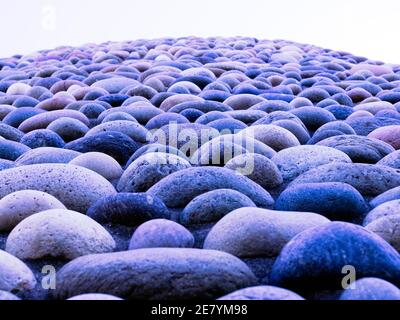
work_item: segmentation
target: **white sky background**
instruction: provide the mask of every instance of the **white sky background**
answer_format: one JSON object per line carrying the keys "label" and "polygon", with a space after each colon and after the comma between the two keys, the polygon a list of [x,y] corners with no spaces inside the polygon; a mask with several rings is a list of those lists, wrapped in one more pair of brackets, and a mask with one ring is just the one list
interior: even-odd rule
{"label": "white sky background", "polygon": [[6,57],[17,53],[26,54],[42,49],[50,49],[60,45],[79,45],[90,42],[100,43],[110,40],[117,41],[168,36],[176,37],[189,35],[204,36],[232,36],[239,35],[255,37],[262,39],[283,39],[312,44],[327,48],[345,51],[390,63],[400,63],[400,0],[254,0],[0,0],[1,5],[0,14],[0,57]]}

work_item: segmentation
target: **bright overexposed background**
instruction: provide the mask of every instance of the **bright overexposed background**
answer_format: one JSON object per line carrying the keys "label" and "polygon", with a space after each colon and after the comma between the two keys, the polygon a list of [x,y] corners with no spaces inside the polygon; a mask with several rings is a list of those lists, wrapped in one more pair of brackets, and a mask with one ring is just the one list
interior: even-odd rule
{"label": "bright overexposed background", "polygon": [[345,51],[390,63],[400,63],[400,20],[400,0],[250,0],[1,0],[0,19],[1,40],[0,45],[0,58],[18,54],[27,54],[36,50],[53,48],[62,45],[79,45],[90,42],[118,41],[169,36],[177,37],[190,35],[203,36],[234,36],[238,35],[256,37],[260,39],[283,39],[312,44],[327,48]]}

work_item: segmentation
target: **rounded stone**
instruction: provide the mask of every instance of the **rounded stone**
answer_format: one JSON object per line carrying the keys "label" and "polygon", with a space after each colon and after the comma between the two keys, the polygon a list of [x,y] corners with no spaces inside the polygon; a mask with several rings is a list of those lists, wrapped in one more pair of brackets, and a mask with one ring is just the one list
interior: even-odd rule
{"label": "rounded stone", "polygon": [[391,214],[378,218],[367,224],[366,224],[365,228],[370,231],[378,235],[385,240],[391,245],[400,253],[400,227],[399,229],[400,221],[400,215],[398,211],[397,214]]}
{"label": "rounded stone", "polygon": [[64,164],[68,163],[73,159],[81,154],[81,153],[71,150],[62,149],[51,147],[39,147],[41,148],[32,149],[25,153],[16,160],[15,163],[18,166],[22,166],[35,164],[50,163],[64,163]]}
{"label": "rounded stone", "polygon": [[115,194],[116,192],[113,186],[106,179],[94,172],[85,168],[72,165],[58,164],[38,164],[13,168],[0,171],[0,180],[2,183],[0,186],[0,198],[17,191],[30,189],[48,193],[60,201],[69,209],[84,213],[92,204],[100,198]]}
{"label": "rounded stone", "polygon": [[21,143],[4,139],[0,139],[0,159],[2,159],[14,161],[22,155],[32,149]]}
{"label": "rounded stone", "polygon": [[301,125],[300,124],[295,122],[296,121],[282,119],[282,120],[273,121],[272,124],[283,128],[288,130],[289,131],[294,134],[300,143],[301,144],[306,144],[308,140],[309,142],[310,136],[310,135],[308,131]]}
{"label": "rounded stone", "polygon": [[6,252],[7,251],[0,250],[0,290],[10,292],[21,292],[33,289],[37,283],[34,275],[27,265],[16,257]]}
{"label": "rounded stone", "polygon": [[371,200],[370,203],[371,207],[375,208],[376,207],[386,202],[388,202],[394,200],[400,199],[400,186],[392,189],[387,190],[387,191],[380,194]]}
{"label": "rounded stone", "polygon": [[205,125],[197,124],[193,123],[183,124],[177,124],[176,123],[172,124],[166,125],[157,130],[153,134],[153,143],[163,144],[164,145],[171,146],[178,149],[182,152],[187,156],[191,157],[194,153],[199,147],[206,142],[211,140],[219,135],[218,130],[209,127]]}
{"label": "rounded stone", "polygon": [[31,86],[27,84],[19,82],[13,84],[8,88],[6,93],[9,95],[26,95],[27,93],[31,88]]}
{"label": "rounded stone", "polygon": [[131,156],[126,165],[126,168],[130,166],[130,164],[136,160],[143,155],[149,153],[165,153],[172,154],[186,160],[189,160],[183,153],[176,148],[171,146],[154,143],[150,144],[148,144],[143,146],[140,148]]}
{"label": "rounded stone", "polygon": [[242,174],[247,177],[261,186],[265,189],[272,189],[279,186],[283,183],[283,179],[281,173],[275,163],[266,157],[258,154],[247,153],[235,157],[227,162],[225,168],[233,170],[237,173]]}
{"label": "rounded stone", "polygon": [[114,77],[109,79],[105,79],[97,81],[90,86],[93,88],[100,88],[105,90],[109,93],[112,94],[116,94],[120,92],[123,89],[129,86],[135,85],[135,86],[140,84],[135,80],[127,78],[119,77]]}
{"label": "rounded stone", "polygon": [[364,163],[376,163],[384,157],[394,151],[393,147],[386,143],[382,141],[372,138],[368,137],[364,137],[356,135],[342,135],[338,136],[334,136],[320,141],[315,145],[330,147],[341,151],[347,154],[351,158],[353,162]]}
{"label": "rounded stone", "polygon": [[84,136],[89,130],[88,126],[87,126],[80,121],[76,119],[64,117],[61,117],[50,123],[47,127],[47,129],[52,131],[58,134],[64,141],[69,142],[80,138]]}
{"label": "rounded stone", "polygon": [[309,100],[314,104],[319,102],[330,97],[329,93],[323,89],[319,88],[308,88],[304,90],[297,96],[300,97],[306,98]]}
{"label": "rounded stone", "polygon": [[162,218],[169,219],[170,217],[170,212],[163,202],[159,198],[143,193],[119,193],[115,195],[102,198],[97,201],[88,209],[87,214],[88,216],[101,223],[107,223],[131,226],[135,226],[152,219]]}
{"label": "rounded stone", "polygon": [[137,123],[137,121],[134,117],[129,114],[125,112],[115,112],[111,113],[105,117],[104,118],[101,123],[103,123],[115,121],[121,121],[119,120],[135,122]]}
{"label": "rounded stone", "polygon": [[400,149],[400,125],[394,125],[390,126],[387,126],[375,129],[375,130],[368,134],[368,137],[380,140],[385,142],[390,145],[395,149]]}
{"label": "rounded stone", "polygon": [[44,147],[62,148],[66,145],[64,141],[57,133],[47,129],[37,129],[39,130],[34,130],[24,135],[19,142],[33,149]]}
{"label": "rounded stone", "polygon": [[[245,287],[255,285],[257,279],[244,262],[226,253],[216,251],[181,248],[149,248],[106,254],[81,257],[65,265],[58,273],[55,297],[59,299],[64,299],[71,296],[89,292],[94,293],[105,293],[132,300],[199,299],[211,299]],[[125,270],[122,274],[119,270]],[[121,276],[115,277],[116,273]]]}
{"label": "rounded stone", "polygon": [[362,136],[366,136],[377,128],[382,127],[393,125],[400,125],[400,120],[391,118],[381,117],[374,117],[370,116],[366,117],[358,117],[350,118],[346,119],[346,123],[348,123],[354,130],[357,134]]}
{"label": "rounded stone", "polygon": [[193,153],[193,155],[190,159],[190,161],[193,165],[206,166],[210,165],[221,166],[225,165],[230,160],[238,155],[241,155],[247,153],[246,149],[240,145],[233,142],[231,136],[227,136],[227,139],[224,139],[225,135],[223,135],[205,143]]}
{"label": "rounded stone", "polygon": [[289,111],[298,117],[310,131],[314,131],[323,125],[332,121],[335,121],[336,119],[332,113],[325,109],[320,108],[316,107],[302,107]]}
{"label": "rounded stone", "polygon": [[204,193],[194,198],[184,209],[180,215],[180,222],[184,225],[194,225],[210,223],[219,220],[228,213],[236,209],[244,207],[256,207],[253,201],[245,195],[237,191],[230,189],[219,189]]}
{"label": "rounded stone", "polygon": [[72,118],[78,120],[84,124],[84,125],[88,126],[90,125],[90,121],[85,115],[78,111],[64,109],[66,110],[58,110],[46,112],[41,113],[37,115],[31,117],[22,122],[19,126],[18,129],[26,133],[38,129],[42,129],[46,128],[49,124],[58,119],[63,117]]}
{"label": "rounded stone", "polygon": [[[156,184],[148,190],[149,193],[160,198],[169,207],[184,207],[194,198],[199,195],[217,189],[232,189],[241,192],[247,196],[258,206],[267,208],[272,206],[274,201],[269,193],[251,180],[242,175],[239,175],[228,169],[217,167],[193,167],[176,172],[170,175]],[[192,183],[196,180],[196,184]]]}
{"label": "rounded stone", "polygon": [[389,66],[381,65],[376,65],[365,63],[360,63],[355,65],[350,69],[350,73],[353,74],[357,73],[357,72],[366,70],[372,73],[376,76],[381,76],[381,75],[393,73],[393,71]]}
{"label": "rounded stone", "polygon": [[390,153],[377,162],[377,164],[384,166],[387,166],[396,169],[400,169],[400,150],[397,150]]}
{"label": "rounded stone", "polygon": [[220,119],[209,122],[207,125],[213,128],[218,130],[221,134],[227,134],[236,133],[246,128],[248,126],[239,120],[231,118],[226,118],[224,119]]}
{"label": "rounded stone", "polygon": [[98,300],[103,301],[122,300],[124,299],[122,299],[112,295],[104,294],[99,294],[101,293],[96,294],[92,294],[88,293],[90,294],[83,294],[72,297],[67,300],[76,301],[94,301]]}
{"label": "rounded stone", "polygon": [[274,301],[283,300],[305,300],[301,296],[289,290],[282,288],[271,286],[254,286],[256,287],[251,287],[238,290],[228,294],[218,299],[219,300],[247,300],[245,301],[253,300],[257,300],[259,301],[264,300],[270,300]]}
{"label": "rounded stone", "polygon": [[8,140],[11,140],[16,142],[20,142],[20,141],[24,135],[21,131],[5,123],[1,123],[0,121],[0,136]]}
{"label": "rounded stone", "polygon": [[29,259],[34,260],[49,257],[71,260],[81,256],[98,253],[112,252],[116,245],[111,235],[99,224],[90,218],[78,212],[60,209],[53,209],[34,214],[28,217],[21,222],[12,230],[7,239],[6,246],[6,251],[21,259]]}
{"label": "rounded stone", "polygon": [[[383,217],[395,215],[399,215],[400,213],[400,199],[396,199],[392,200],[387,200],[387,201],[380,204],[375,207],[368,213],[364,219],[363,224],[365,226]],[[374,200],[384,195],[386,196],[384,192],[383,194],[374,199]],[[388,193],[395,189],[393,189],[386,192],[387,193]],[[394,188],[397,189],[399,188]]]}
{"label": "rounded stone", "polygon": [[374,115],[378,112],[384,110],[392,110],[396,111],[396,109],[391,103],[383,101],[373,101],[375,102],[371,102],[363,103],[359,104],[354,107],[353,108],[354,111],[360,111],[360,110],[369,112]]}
{"label": "rounded stone", "polygon": [[82,105],[81,108],[80,107],[79,112],[83,113],[87,118],[92,119],[96,119],[100,114],[106,110],[107,109],[103,106],[99,104],[95,103],[89,103]]}
{"label": "rounded stone", "polygon": [[[127,112],[128,113],[136,119],[140,124],[144,125],[149,122],[148,121],[157,116],[164,113],[164,111],[163,111],[158,108],[157,108],[150,103],[145,101],[138,101],[123,107],[118,110]],[[111,112],[112,111],[109,111],[104,114]],[[112,110],[114,109],[109,109]]]}
{"label": "rounded stone", "polygon": [[271,159],[277,166],[282,175],[284,181],[291,181],[303,173],[307,171],[325,164],[334,163],[352,163],[351,159],[343,152],[326,146],[305,145],[285,149],[280,151]]}
{"label": "rounded stone", "polygon": [[275,150],[275,151],[279,151],[283,149],[300,145],[300,143],[294,134],[287,130],[281,127],[274,125],[254,125],[247,128],[238,133],[240,135],[244,135],[249,136],[258,140],[269,146]]}
{"label": "rounded stone", "polygon": [[307,144],[310,145],[314,145],[321,141],[331,137],[342,135],[346,134],[341,131],[337,130],[328,130],[318,131],[318,130],[313,134],[312,138],[307,141]]}
{"label": "rounded stone", "polygon": [[247,257],[273,257],[277,256],[285,245],[297,234],[314,227],[329,223],[328,219],[318,214],[305,212],[293,212],[275,211],[251,207],[249,208],[242,208],[232,211],[217,222],[208,234],[204,243],[204,249],[212,249],[226,252],[242,258]]}
{"label": "rounded stone", "polygon": [[286,189],[281,193],[276,201],[275,206],[275,210],[288,211],[315,212],[333,220],[337,220],[346,221],[362,217],[369,209],[368,205],[360,193],[353,187],[344,183],[330,182],[324,183],[315,183],[297,184]]}
{"label": "rounded stone", "polygon": [[123,192],[145,192],[155,184],[172,173],[191,167],[191,164],[186,160],[173,154],[158,152],[146,153],[141,156],[130,164],[128,168],[123,173],[117,187],[118,191]]}
{"label": "rounded stone", "polygon": [[20,298],[9,292],[0,290],[0,301],[16,301],[20,300]]}
{"label": "rounded stone", "polygon": [[145,126],[147,130],[159,129],[165,125],[168,125],[172,123],[182,124],[189,123],[189,120],[183,116],[179,114],[170,112],[166,112],[156,116],[149,120]]}
{"label": "rounded stone", "polygon": [[267,100],[263,98],[256,95],[248,94],[237,94],[230,97],[224,101],[224,104],[228,105],[234,110],[242,110],[247,109],[257,104],[257,103],[264,102]]}
{"label": "rounded stone", "polygon": [[146,248],[192,248],[194,244],[194,238],[190,231],[179,224],[175,222],[163,219],[155,219],[144,223],[136,229],[130,241],[129,250],[132,250]]}
{"label": "rounded stone", "polygon": [[15,165],[13,161],[2,159],[0,159],[0,171],[3,170],[15,167]]}
{"label": "rounded stone", "polygon": [[89,152],[78,156],[69,162],[69,164],[84,167],[93,171],[99,174],[105,178],[110,181],[120,178],[123,173],[123,170],[117,161],[113,158],[103,153],[97,152]]}
{"label": "rounded stone", "polygon": [[4,231],[8,231],[15,227],[20,222],[32,214],[51,209],[66,209],[62,203],[54,197],[46,193],[34,190],[22,190],[9,194],[0,200],[0,230]]}
{"label": "rounded stone", "polygon": [[139,149],[141,145],[135,141],[125,134],[119,132],[113,131],[108,132],[104,132],[91,136],[86,136],[77,140],[70,142],[66,144],[65,148],[71,150],[84,153],[91,152],[100,152],[108,155],[112,157],[116,160],[122,165],[125,165],[133,153]]}
{"label": "rounded stone", "polygon": [[400,256],[398,252],[379,236],[357,225],[344,222],[331,222],[305,231],[297,235],[285,246],[273,266],[270,276],[270,284],[283,287],[299,292],[317,289],[336,289],[340,288],[343,278],[344,267],[351,266],[357,271],[357,277],[378,277],[396,284],[400,284]]}
{"label": "rounded stone", "polygon": [[400,185],[400,171],[384,166],[368,164],[352,163],[336,163],[334,162],[317,167],[302,174],[292,182],[292,184],[307,183],[330,182],[343,182],[351,185],[359,191],[363,195],[372,196],[376,196],[388,190]]}
{"label": "rounded stone", "polygon": [[400,300],[400,290],[395,286],[389,282],[378,278],[367,277],[355,281],[353,284],[354,288],[350,288],[343,291],[339,298],[341,300]]}
{"label": "rounded stone", "polygon": [[91,137],[96,135],[100,133],[109,132],[118,132],[126,135],[136,142],[143,143],[150,141],[151,137],[149,131],[139,124],[131,121],[123,120],[116,120],[118,121],[113,121],[100,124],[90,130],[86,133],[85,137]]}

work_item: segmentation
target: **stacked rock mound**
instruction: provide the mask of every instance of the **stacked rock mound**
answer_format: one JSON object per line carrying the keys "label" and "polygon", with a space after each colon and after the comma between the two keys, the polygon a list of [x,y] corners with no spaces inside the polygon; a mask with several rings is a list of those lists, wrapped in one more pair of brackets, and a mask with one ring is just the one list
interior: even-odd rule
{"label": "stacked rock mound", "polygon": [[[89,44],[79,48],[65,47],[0,60],[0,300],[33,299],[107,300],[126,299],[258,299],[262,300],[341,299],[400,299],[400,83],[400,66],[386,64],[348,53],[280,40],[270,41],[251,38],[190,38],[142,40],[119,43]],[[52,288],[51,268],[56,271]]]}

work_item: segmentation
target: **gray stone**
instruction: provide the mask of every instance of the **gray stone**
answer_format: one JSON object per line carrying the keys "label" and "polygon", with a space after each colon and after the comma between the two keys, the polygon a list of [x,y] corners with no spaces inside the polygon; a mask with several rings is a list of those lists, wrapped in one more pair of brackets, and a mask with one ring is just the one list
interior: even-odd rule
{"label": "gray stone", "polygon": [[326,218],[317,214],[305,212],[297,212],[275,211],[257,208],[240,208],[223,217],[211,230],[206,237],[204,244],[204,249],[210,249],[224,251],[239,257],[256,257],[260,256],[273,257],[277,256],[285,245],[296,235],[307,229],[322,225],[331,222]]}
{"label": "gray stone", "polygon": [[10,254],[0,249],[0,290],[11,292],[21,292],[26,290],[30,290],[34,288],[36,284],[36,280],[33,273],[26,264],[17,258]]}
{"label": "gray stone", "polygon": [[67,259],[68,260],[74,259],[80,256],[97,253],[104,253],[113,251],[116,245],[112,237],[100,224],[88,217],[80,213],[72,211],[60,209],[53,209],[51,210],[43,211],[30,216],[18,224],[8,236],[6,244],[6,251],[18,258],[23,259],[38,259],[50,257]]}
{"label": "gray stone", "polygon": [[85,168],[72,165],[56,164],[39,164],[37,165],[23,166],[0,171],[0,180],[2,183],[0,186],[0,197],[2,198],[7,195],[16,191],[29,189],[36,190],[48,193],[56,198],[60,201],[69,209],[84,213],[94,202],[103,197],[117,193],[113,186],[106,179],[94,172]]}
{"label": "gray stone", "polygon": [[88,292],[95,293],[105,293],[128,299],[151,300],[212,299],[244,287],[255,285],[256,278],[245,263],[233,256],[223,252],[197,249],[171,248],[153,248],[81,257],[65,265],[57,274],[57,287],[55,293],[56,298],[62,299]]}
{"label": "gray stone", "polygon": [[0,200],[0,230],[5,231],[11,230],[13,228],[20,222],[32,214],[51,209],[66,209],[62,203],[54,197],[49,194],[43,192],[32,190],[22,190],[9,194]]}

